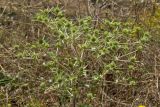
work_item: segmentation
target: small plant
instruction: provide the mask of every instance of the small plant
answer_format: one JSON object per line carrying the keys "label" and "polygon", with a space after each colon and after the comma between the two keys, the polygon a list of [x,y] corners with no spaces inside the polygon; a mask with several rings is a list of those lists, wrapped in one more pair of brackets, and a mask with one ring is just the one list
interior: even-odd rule
{"label": "small plant", "polygon": [[[74,98],[74,95],[82,96],[80,90],[85,83],[84,90],[94,90],[94,93],[100,88],[99,85],[102,82],[105,75],[112,74],[116,77],[115,80],[117,84],[119,82],[124,83],[128,82],[129,85],[136,85],[136,80],[133,80],[134,76],[130,74],[130,70],[134,71],[136,68],[137,60],[136,56],[138,51],[141,52],[143,51],[143,46],[149,39],[149,34],[145,32],[141,26],[135,27],[134,28],[132,23],[128,23],[122,24],[118,21],[114,21],[104,20],[103,28],[99,29],[92,26],[92,18],[88,17],[81,19],[76,22],[70,20],[64,17],[58,17],[50,18],[49,15],[50,13],[56,15],[62,12],[56,7],[49,10],[43,10],[35,16],[35,20],[43,23],[47,25],[47,26],[51,31],[55,40],[55,43],[47,43],[47,47],[51,45],[54,50],[50,55],[51,59],[43,63],[45,67],[49,68],[52,73],[53,78],[49,89],[61,95],[60,99],[64,99],[66,95],[70,99]],[[95,100],[92,93],[82,93],[86,95],[88,99]],[[128,68],[128,71],[122,71],[118,73],[122,66]],[[132,65],[126,66],[126,60]],[[46,44],[45,41],[41,41],[41,44]],[[92,82],[86,82],[90,80],[91,77]],[[119,63],[122,59],[124,62]],[[45,86],[41,84],[41,88]],[[95,98],[98,94],[94,94]],[[129,79],[123,79],[127,77]],[[100,63],[100,65],[96,64]]]}

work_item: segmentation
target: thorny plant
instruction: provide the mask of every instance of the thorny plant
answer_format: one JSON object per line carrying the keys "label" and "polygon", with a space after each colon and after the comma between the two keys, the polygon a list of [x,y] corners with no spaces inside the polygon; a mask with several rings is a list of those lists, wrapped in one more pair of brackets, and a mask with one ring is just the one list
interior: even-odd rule
{"label": "thorny plant", "polygon": [[[17,57],[23,58],[28,57],[33,58],[36,62],[36,60],[40,60],[41,52],[40,50],[45,50],[44,56],[48,59],[43,61],[42,66],[44,66],[51,74],[48,81],[49,83],[45,80],[40,83],[41,90],[46,93],[54,92],[58,96],[60,100],[60,104],[65,104],[68,102],[72,101],[74,105],[81,105],[86,104],[91,105],[94,103],[89,103],[95,101],[101,93],[100,92],[101,88],[106,86],[102,86],[102,83],[105,84],[109,83],[122,84],[131,86],[136,87],[139,81],[139,77],[135,74],[142,75],[147,72],[142,68],[144,68],[143,61],[139,58],[143,51],[150,37],[149,32],[145,30],[142,26],[135,25],[131,22],[122,23],[117,21],[110,21],[105,18],[98,28],[93,27],[92,17],[86,17],[82,19],[75,21],[70,20],[64,17],[63,12],[58,7],[54,8],[42,10],[35,15],[34,21],[42,23],[48,28],[52,36],[49,41],[47,37],[45,36],[40,40],[34,42],[30,44],[25,45],[24,51],[17,51]],[[84,98],[82,102],[77,99]]]}
{"label": "thorny plant", "polygon": [[[136,24],[131,20],[126,22],[122,22],[114,20],[102,19],[95,27],[95,20],[91,17],[78,18],[75,20],[69,19],[65,17],[62,10],[57,7],[55,8],[45,9],[38,12],[33,19],[32,23],[36,24],[47,29],[47,33],[39,33],[38,39],[33,39],[25,43],[13,45],[7,52],[11,55],[11,62],[15,63],[12,70],[19,70],[16,76],[8,75],[5,71],[9,65],[6,67],[0,66],[3,72],[0,78],[0,85],[8,88],[5,94],[0,91],[0,98],[5,99],[7,106],[11,106],[14,102],[19,103],[24,103],[20,105],[35,107],[38,106],[67,106],[90,107],[94,106],[111,107],[121,106],[132,107],[137,106],[140,104],[144,105],[151,101],[153,105],[158,105],[158,100],[152,98],[153,93],[145,90],[151,89],[144,89],[141,87],[149,83],[142,81],[150,78],[151,72],[146,68],[150,68],[144,64],[146,64],[144,57],[148,54],[149,42],[154,38],[150,36],[154,32],[149,32],[144,24]],[[156,27],[158,30],[157,20],[147,20],[146,24],[148,23],[157,25]],[[3,38],[4,32],[2,29],[0,34]],[[15,31],[12,35],[19,35]],[[5,57],[5,61],[9,59],[10,57]],[[147,93],[146,98],[144,98],[144,93]],[[8,98],[8,92],[12,96]],[[3,44],[0,49],[4,49]],[[16,96],[17,92],[19,94],[18,98]],[[9,99],[13,97],[14,101]],[[15,65],[18,69],[14,69]],[[31,98],[31,102],[27,100]],[[23,93],[21,96],[19,93]],[[30,95],[27,97],[24,95]],[[3,102],[1,99],[0,103]],[[16,99],[19,99],[17,102]]]}

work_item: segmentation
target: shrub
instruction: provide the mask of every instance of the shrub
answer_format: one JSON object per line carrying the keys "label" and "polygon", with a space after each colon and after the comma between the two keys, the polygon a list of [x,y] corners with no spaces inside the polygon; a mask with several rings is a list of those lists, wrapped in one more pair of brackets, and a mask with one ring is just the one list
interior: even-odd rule
{"label": "shrub", "polygon": [[84,18],[78,19],[74,21],[63,16],[63,12],[58,7],[54,8],[42,10],[35,15],[34,20],[35,22],[44,24],[48,29],[51,36],[47,37],[45,36],[39,40],[34,41],[31,43],[24,45],[23,50],[16,50],[16,54],[18,58],[24,58],[29,57],[34,60],[34,63],[38,63],[45,68],[45,72],[49,72],[49,76],[46,80],[42,79],[39,85],[41,91],[45,93],[53,92],[59,98],[60,104],[66,104],[72,100],[73,102],[78,99],[82,98],[84,99],[75,103],[80,104],[78,105],[94,104],[94,101],[98,100],[102,100],[99,96],[104,94],[100,90],[104,88],[103,84],[111,83],[117,85],[122,84],[131,86],[136,87],[139,81],[139,77],[137,77],[137,73],[140,77],[145,72],[142,60],[138,57],[143,53],[145,46],[150,39],[150,34],[146,29],[139,25],[135,25],[131,22],[110,21],[104,18],[98,26],[94,26],[94,22],[90,16]]}

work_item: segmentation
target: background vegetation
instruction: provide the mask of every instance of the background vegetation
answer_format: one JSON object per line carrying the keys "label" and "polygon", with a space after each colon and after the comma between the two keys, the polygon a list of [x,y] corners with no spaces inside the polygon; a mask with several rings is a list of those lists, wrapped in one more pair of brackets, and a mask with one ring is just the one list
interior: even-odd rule
{"label": "background vegetation", "polygon": [[87,0],[67,0],[51,0],[53,1],[45,0],[12,0],[0,0],[0,106],[3,107],[137,107],[141,105],[148,107],[160,107],[160,76],[159,72],[160,68],[160,21],[160,9],[158,1],[152,1],[148,0],[144,1],[123,1],[125,0],[118,1],[92,0],[88,2]]}

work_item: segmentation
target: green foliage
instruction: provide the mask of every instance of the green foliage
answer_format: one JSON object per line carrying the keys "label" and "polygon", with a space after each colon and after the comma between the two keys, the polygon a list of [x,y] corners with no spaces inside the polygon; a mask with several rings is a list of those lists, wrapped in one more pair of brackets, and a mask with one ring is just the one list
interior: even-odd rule
{"label": "green foliage", "polygon": [[[56,93],[64,103],[75,97],[75,95],[81,96],[82,93],[80,91],[82,87],[87,92],[82,94],[91,100],[94,100],[94,96],[98,95],[97,91],[99,88],[101,83],[107,75],[112,74],[115,79],[110,81],[118,83],[123,83],[135,86],[136,84],[136,78],[132,75],[131,71],[136,73],[137,70],[139,70],[139,66],[143,67],[143,65],[139,65],[139,62],[137,58],[138,54],[139,53],[143,52],[143,47],[149,40],[149,34],[143,27],[136,25],[136,26],[131,22],[122,23],[117,21],[110,21],[105,19],[103,24],[99,24],[100,28],[94,28],[91,17],[87,17],[73,21],[63,17],[63,13],[58,7],[50,9],[42,10],[35,16],[34,20],[38,22],[44,23],[52,33],[52,39],[54,39],[54,42],[50,42],[44,39],[41,40],[32,44],[29,44],[23,52],[16,54],[22,57],[29,56],[34,59],[39,60],[41,52],[40,49],[44,50],[46,56],[49,57],[49,60],[44,60],[42,65],[48,69],[52,73],[52,77],[48,86],[45,82],[41,82],[40,87],[45,92],[50,92],[52,91]],[[50,51],[46,50],[51,47]],[[94,90],[91,94],[90,90]],[[127,70],[123,70],[124,67]]]}
{"label": "green foliage", "polygon": [[[37,85],[40,92],[45,94],[52,93],[57,96],[60,104],[66,104],[72,100],[84,97],[84,102],[77,102],[78,107],[89,107],[93,106],[91,102],[96,101],[99,96],[99,91],[102,87],[102,83],[107,82],[118,84],[124,84],[130,86],[136,87],[139,80],[136,74],[142,74],[143,68],[144,66],[142,62],[138,57],[143,53],[145,46],[150,40],[150,34],[143,26],[137,25],[130,21],[126,22],[122,22],[111,20],[103,19],[101,23],[95,26],[92,17],[88,16],[83,18],[78,19],[74,21],[64,17],[63,12],[57,7],[49,9],[41,10],[35,16],[33,20],[36,23],[41,23],[47,28],[49,35],[42,35],[37,39],[25,44],[22,46],[18,45],[14,45],[13,49],[15,56],[19,61],[23,60],[24,62],[27,61],[31,63],[32,68],[26,64],[24,67],[30,70],[35,67],[38,73],[47,74],[48,76],[47,78],[39,77]],[[32,101],[26,106],[36,107],[41,106],[39,101]],[[20,86],[25,88],[30,86],[28,84],[25,86]],[[5,84],[9,83],[5,81]]]}
{"label": "green foliage", "polygon": [[4,86],[11,82],[12,81],[11,77],[7,76],[1,72],[0,73],[0,86]]}

